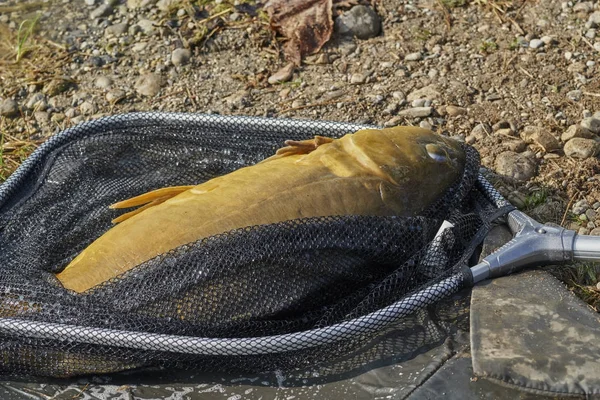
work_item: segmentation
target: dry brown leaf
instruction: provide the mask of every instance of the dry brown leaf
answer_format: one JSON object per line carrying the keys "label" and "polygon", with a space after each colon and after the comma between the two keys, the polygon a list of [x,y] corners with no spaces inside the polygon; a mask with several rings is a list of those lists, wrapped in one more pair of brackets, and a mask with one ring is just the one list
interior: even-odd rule
{"label": "dry brown leaf", "polygon": [[284,46],[284,52],[287,59],[299,66],[303,56],[318,52],[325,43],[330,39],[333,29],[332,6],[332,0],[270,0],[264,7],[270,17],[271,28],[288,39]]}

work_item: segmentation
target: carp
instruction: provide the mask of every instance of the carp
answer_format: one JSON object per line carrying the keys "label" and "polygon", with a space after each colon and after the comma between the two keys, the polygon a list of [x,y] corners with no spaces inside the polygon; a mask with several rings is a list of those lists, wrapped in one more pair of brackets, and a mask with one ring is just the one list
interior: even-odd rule
{"label": "carp", "polygon": [[337,139],[318,136],[308,140],[289,141],[272,156],[254,165],[245,167],[197,185],[162,188],[113,204],[112,209],[139,207],[113,220],[116,224],[76,256],[56,277],[65,288],[80,293],[119,275],[150,259],[183,245],[241,228],[309,217],[353,215],[386,216],[415,216],[424,211],[462,176],[466,157],[462,145],[456,141],[417,127],[396,127],[385,129],[364,129]]}

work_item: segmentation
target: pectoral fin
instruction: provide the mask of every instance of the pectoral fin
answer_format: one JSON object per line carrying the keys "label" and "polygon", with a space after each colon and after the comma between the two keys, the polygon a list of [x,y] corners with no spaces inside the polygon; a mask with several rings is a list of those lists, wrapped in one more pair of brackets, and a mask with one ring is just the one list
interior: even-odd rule
{"label": "pectoral fin", "polygon": [[285,141],[286,147],[281,148],[277,150],[276,155],[279,156],[283,156],[299,154],[308,154],[316,149],[320,146],[324,144],[332,142],[335,139],[321,136],[316,136],[312,139],[310,139],[299,141],[289,140]]}
{"label": "pectoral fin", "polygon": [[144,210],[162,203],[179,194],[193,188],[195,186],[192,185],[188,186],[179,186],[163,188],[148,192],[110,205],[109,208],[114,209],[127,208],[141,206],[140,208],[124,214],[112,220],[112,223],[119,223],[143,211]]}

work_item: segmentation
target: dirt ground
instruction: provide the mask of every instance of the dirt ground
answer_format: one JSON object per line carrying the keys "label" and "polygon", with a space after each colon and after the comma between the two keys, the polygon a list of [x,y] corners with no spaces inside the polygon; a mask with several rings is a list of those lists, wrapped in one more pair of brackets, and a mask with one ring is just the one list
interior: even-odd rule
{"label": "dirt ground", "polygon": [[[349,121],[383,126],[420,125],[470,143],[480,151],[483,165],[493,171],[493,183],[517,206],[543,222],[549,221],[585,233],[600,234],[600,221],[595,212],[600,206],[599,132],[577,128],[594,122],[594,112],[600,112],[600,85],[597,62],[600,46],[596,38],[596,25],[600,23],[600,2],[562,2],[550,0],[413,0],[347,1],[336,4],[334,18],[347,14],[358,2],[373,8],[381,19],[381,33],[364,41],[337,31],[319,53],[308,56],[285,82],[270,84],[269,78],[287,64],[281,51],[282,41],[269,27],[269,19],[259,2],[224,0],[0,0],[0,119],[1,143],[0,183],[41,143],[56,132],[84,121],[118,113],[152,110]],[[556,272],[596,308],[600,303],[597,267],[586,265]],[[564,135],[570,129],[578,137],[585,138],[592,151],[571,150]]]}

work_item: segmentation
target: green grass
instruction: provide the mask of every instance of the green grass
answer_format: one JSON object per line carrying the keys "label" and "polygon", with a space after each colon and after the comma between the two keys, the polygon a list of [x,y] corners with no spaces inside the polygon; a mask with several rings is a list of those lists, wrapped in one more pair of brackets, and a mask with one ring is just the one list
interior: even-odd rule
{"label": "green grass", "polygon": [[480,52],[485,53],[491,53],[495,52],[498,48],[498,44],[491,40],[483,40],[479,47]]}
{"label": "green grass", "polygon": [[534,191],[525,197],[525,202],[524,200],[526,210],[530,210],[540,205],[545,203],[548,197],[548,189],[542,187],[541,189]]}
{"label": "green grass", "polygon": [[35,18],[31,20],[29,19],[22,21],[17,32],[15,49],[16,59],[17,64],[24,56],[31,49],[30,40],[40,18],[41,14],[37,14]]}
{"label": "green grass", "polygon": [[463,7],[467,5],[468,4],[468,0],[440,0],[440,1],[445,7],[450,8],[454,8]]}

